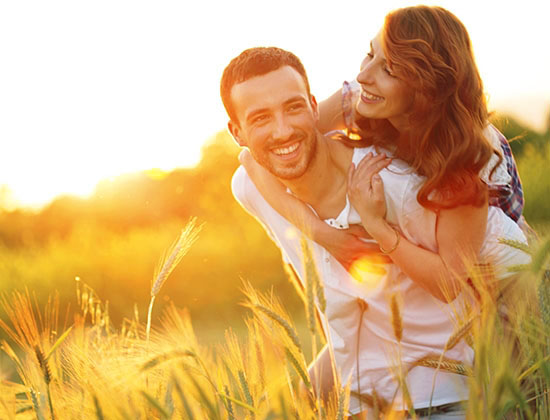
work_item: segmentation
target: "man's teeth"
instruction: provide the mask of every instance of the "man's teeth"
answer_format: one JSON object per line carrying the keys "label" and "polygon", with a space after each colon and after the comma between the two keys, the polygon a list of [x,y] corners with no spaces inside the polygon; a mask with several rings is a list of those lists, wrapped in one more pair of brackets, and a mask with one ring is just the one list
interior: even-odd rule
{"label": "man's teeth", "polygon": [[296,143],[292,145],[287,147],[274,149],[273,148],[273,152],[278,155],[284,155],[289,154],[293,152],[298,148],[299,145],[300,144]]}
{"label": "man's teeth", "polygon": [[368,99],[371,100],[379,100],[383,99],[383,97],[377,96],[371,94],[366,92],[367,91],[363,91],[363,95]]}

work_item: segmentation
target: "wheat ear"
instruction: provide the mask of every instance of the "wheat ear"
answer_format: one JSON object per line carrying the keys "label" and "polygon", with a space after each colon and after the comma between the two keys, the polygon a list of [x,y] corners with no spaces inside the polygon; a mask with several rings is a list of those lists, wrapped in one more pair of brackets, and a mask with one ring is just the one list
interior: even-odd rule
{"label": "wheat ear", "polygon": [[398,342],[401,342],[403,330],[401,313],[399,305],[395,292],[391,297],[391,317],[394,334]]}
{"label": "wheat ear", "polygon": [[152,310],[155,299],[161,288],[170,274],[189,250],[198,237],[198,234],[202,228],[203,225],[196,226],[196,218],[191,218],[190,220],[182,231],[177,241],[172,246],[166,254],[167,257],[162,258],[154,277],[154,281],[151,290],[151,299],[148,311],[146,334],[147,342],[149,340]]}
{"label": "wheat ear", "polygon": [[55,416],[53,406],[50,389],[50,384],[52,379],[51,370],[48,361],[45,356],[43,352],[39,346],[35,346],[35,353],[39,363],[39,365],[42,370],[47,389],[48,401],[50,410],[51,418],[53,420],[55,420]]}
{"label": "wheat ear", "polygon": [[467,376],[471,376],[471,372],[469,368],[461,362],[443,357],[431,356],[426,356],[414,362],[411,367],[420,366],[443,370],[448,372]]}

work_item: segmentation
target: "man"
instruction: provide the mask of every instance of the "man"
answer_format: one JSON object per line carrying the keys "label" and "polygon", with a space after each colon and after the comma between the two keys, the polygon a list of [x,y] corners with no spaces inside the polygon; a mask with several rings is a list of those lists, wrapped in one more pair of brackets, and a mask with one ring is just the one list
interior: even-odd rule
{"label": "man", "polygon": [[[346,195],[348,168],[361,152],[329,139],[317,131],[318,105],[310,92],[306,74],[302,64],[293,54],[277,48],[253,48],[242,53],[227,66],[222,77],[221,95],[230,119],[228,128],[239,145],[248,148],[255,160],[279,179],[291,193],[310,205],[320,218],[335,220],[344,227],[348,225],[350,210]],[[413,296],[414,306],[411,312],[415,314],[426,306],[427,315],[426,328],[434,327],[449,333],[454,326],[427,293],[406,279],[395,265],[387,265],[388,276],[377,276],[377,283],[357,283],[341,264],[322,247],[311,241],[310,245],[325,291],[327,306],[324,319],[334,354],[334,360],[344,383],[349,381],[352,393],[349,407],[352,414],[363,412],[368,407],[356,396],[361,395],[368,401],[375,392],[399,410],[406,408],[392,366],[402,356],[400,348],[417,348],[413,354],[430,354],[432,343],[423,343],[415,334],[422,334],[415,323],[407,324],[410,314],[405,304],[402,314],[404,322],[403,337],[397,338],[391,322],[391,308],[387,298],[401,291],[402,284],[406,285],[405,291]],[[234,175],[232,186],[235,197],[263,226],[282,252],[284,259],[292,265],[300,278],[304,278],[299,235],[288,233],[296,229],[266,202],[241,166]],[[412,401],[420,409],[429,405],[434,370],[420,366],[411,369],[407,378]],[[450,374],[438,373],[434,405],[453,403],[468,398],[465,381]],[[322,387],[330,387],[330,381],[321,376]],[[382,158],[375,158],[379,164],[378,169],[385,165]],[[326,363],[328,353],[324,352],[321,364]],[[442,348],[447,336],[442,341],[435,347]],[[393,244],[380,244],[389,250]]]}

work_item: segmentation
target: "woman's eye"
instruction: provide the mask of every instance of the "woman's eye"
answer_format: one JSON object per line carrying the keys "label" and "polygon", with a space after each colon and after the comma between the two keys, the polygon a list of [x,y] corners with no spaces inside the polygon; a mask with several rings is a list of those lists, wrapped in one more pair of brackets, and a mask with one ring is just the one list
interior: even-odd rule
{"label": "woman's eye", "polygon": [[384,69],[385,72],[392,77],[395,77],[395,74],[393,72],[389,67],[385,66]]}

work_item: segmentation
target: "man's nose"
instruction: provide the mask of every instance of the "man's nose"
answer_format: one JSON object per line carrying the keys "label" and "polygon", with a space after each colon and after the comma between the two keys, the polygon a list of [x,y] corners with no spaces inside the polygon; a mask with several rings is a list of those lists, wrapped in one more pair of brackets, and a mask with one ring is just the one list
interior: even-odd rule
{"label": "man's nose", "polygon": [[273,139],[281,141],[287,140],[292,134],[293,130],[292,126],[288,120],[288,118],[283,115],[279,115],[275,118],[272,135]]}

